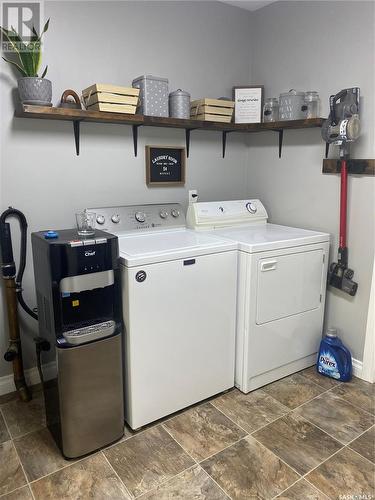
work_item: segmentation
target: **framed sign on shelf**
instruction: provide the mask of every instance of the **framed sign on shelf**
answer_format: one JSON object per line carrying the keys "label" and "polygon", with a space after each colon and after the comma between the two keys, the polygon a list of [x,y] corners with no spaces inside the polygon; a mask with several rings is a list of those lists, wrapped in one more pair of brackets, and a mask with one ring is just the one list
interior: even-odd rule
{"label": "framed sign on shelf", "polygon": [[235,123],[261,123],[262,119],[262,114],[264,95],[264,86],[257,85],[255,86],[249,85],[247,86],[237,86],[233,87],[233,99],[235,103],[235,111],[234,115]]}
{"label": "framed sign on shelf", "polygon": [[186,152],[184,147],[172,146],[151,146],[147,145],[145,148],[146,160],[146,184],[149,186],[181,186],[185,184],[185,174]]}

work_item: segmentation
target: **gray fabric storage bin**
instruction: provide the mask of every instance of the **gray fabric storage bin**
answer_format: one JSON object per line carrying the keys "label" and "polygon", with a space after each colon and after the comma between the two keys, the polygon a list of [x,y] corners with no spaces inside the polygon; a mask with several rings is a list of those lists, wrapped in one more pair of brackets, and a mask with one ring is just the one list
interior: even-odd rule
{"label": "gray fabric storage bin", "polygon": [[169,117],[168,106],[168,98],[169,92],[168,79],[149,75],[143,75],[133,80],[132,86],[140,89],[138,113],[151,116]]}

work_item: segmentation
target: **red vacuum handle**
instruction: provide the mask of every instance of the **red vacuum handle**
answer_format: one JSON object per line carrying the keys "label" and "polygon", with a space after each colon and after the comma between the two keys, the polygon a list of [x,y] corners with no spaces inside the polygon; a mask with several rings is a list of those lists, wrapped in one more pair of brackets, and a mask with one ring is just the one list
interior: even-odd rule
{"label": "red vacuum handle", "polygon": [[341,181],[340,204],[340,223],[339,248],[346,248],[346,240],[347,218],[347,180],[348,178],[347,163],[345,159],[341,159]]}

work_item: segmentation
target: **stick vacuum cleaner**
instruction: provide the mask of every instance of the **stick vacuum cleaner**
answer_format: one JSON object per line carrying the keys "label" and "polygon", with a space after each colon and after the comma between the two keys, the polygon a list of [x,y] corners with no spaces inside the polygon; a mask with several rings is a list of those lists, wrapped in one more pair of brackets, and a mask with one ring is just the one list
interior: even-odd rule
{"label": "stick vacuum cleaner", "polygon": [[338,261],[331,264],[328,274],[328,284],[347,293],[353,297],[356,293],[359,284],[353,281],[354,271],[348,267],[348,250],[346,238],[347,222],[347,187],[348,173],[347,160],[349,159],[350,143],[358,139],[360,132],[359,109],[359,101],[360,89],[357,87],[342,90],[335,95],[330,96],[330,113],[328,118],[324,123],[322,127],[322,137],[326,141],[327,147],[331,144],[339,146],[339,150],[341,165],[340,215],[340,227],[338,257]]}
{"label": "stick vacuum cleaner", "polygon": [[[31,395],[25,381],[22,358],[22,353],[19,324],[18,320],[17,301],[31,317],[37,320],[37,314],[27,306],[23,298],[22,291],[22,280],[26,263],[27,222],[23,213],[16,209],[10,207],[0,215],[0,240],[2,264],[1,265],[2,275],[5,286],[7,308],[9,329],[9,343],[8,348],[4,355],[5,360],[13,363],[14,382],[21,400],[26,402],[31,399]],[[14,261],[10,225],[7,221],[8,217],[15,217],[19,220],[21,231],[21,237],[20,260],[18,272],[16,276],[16,266]]]}

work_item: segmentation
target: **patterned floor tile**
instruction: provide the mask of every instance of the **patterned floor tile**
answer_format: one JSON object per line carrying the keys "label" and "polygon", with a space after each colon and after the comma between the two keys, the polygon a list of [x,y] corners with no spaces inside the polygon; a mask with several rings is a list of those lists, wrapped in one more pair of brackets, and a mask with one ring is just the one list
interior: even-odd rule
{"label": "patterned floor tile", "polygon": [[126,489],[107,462],[103,455],[99,453],[45,477],[31,484],[32,490],[36,500],[74,500],[93,499],[102,500],[106,499],[110,500],[130,499]]}
{"label": "patterned floor tile", "polygon": [[356,451],[369,460],[375,463],[375,426],[363,434],[349,445],[352,449]]}
{"label": "patterned floor tile", "polygon": [[22,468],[12,441],[6,441],[0,445],[0,495],[10,492],[22,486],[26,485],[26,479],[22,470]]}
{"label": "patterned floor tile", "polygon": [[314,488],[313,486],[303,479],[301,479],[285,491],[278,496],[277,498],[281,500],[328,500],[328,497]]}
{"label": "patterned floor tile", "polygon": [[270,384],[262,388],[262,390],[273,397],[284,405],[291,409],[293,409],[321,394],[325,389],[312,382],[308,379],[298,374],[295,374]]}
{"label": "patterned floor tile", "polygon": [[322,375],[319,374],[316,369],[315,365],[300,372],[299,373],[299,374],[327,390],[336,386],[342,383],[332,378]]}
{"label": "patterned floor tile", "polygon": [[306,479],[328,496],[335,499],[342,498],[373,498],[375,487],[375,466],[367,460],[348,448],[345,448],[325,462],[306,476]]}
{"label": "patterned floor tile", "polygon": [[11,438],[8,431],[3,417],[0,411],[0,443],[2,443],[9,440]]}
{"label": "patterned floor tile", "polygon": [[345,444],[350,442],[374,424],[374,417],[360,408],[354,406],[330,391],[305,404],[296,410],[300,414],[308,420],[319,427],[338,440]]}
{"label": "patterned floor tile", "polygon": [[131,494],[138,496],[151,490],[157,487],[163,482],[170,479],[184,470],[194,465],[194,462],[160,425],[149,429],[104,451],[105,455],[119,476],[124,482]]}
{"label": "patterned floor tile", "polygon": [[[5,404],[19,399],[19,395],[17,391],[15,391],[2,395],[0,395],[0,407]],[[42,392],[42,385],[39,383],[29,387],[29,389],[33,397],[37,394],[41,392]]]}
{"label": "patterned floor tile", "polygon": [[53,472],[72,463],[64,459],[59,450],[48,429],[45,428],[35,432],[27,434],[14,440],[15,445],[29,481],[33,481]]}
{"label": "patterned floor tile", "polygon": [[195,460],[200,461],[208,457],[239,440],[247,434],[224,415],[210,403],[205,403],[171,419],[163,425],[173,437]]}
{"label": "patterned floor tile", "polygon": [[271,498],[275,496],[292,484],[299,478],[298,474],[280,460],[266,448],[249,435],[245,438],[208,459],[202,462],[202,466],[208,473],[224,490],[232,499],[239,500],[254,498]]}
{"label": "patterned floor tile", "polygon": [[286,413],[290,410],[267,394],[260,390],[254,391],[247,394],[244,394],[238,390],[234,390],[219,397],[211,403],[241,427],[250,433],[271,422]]}
{"label": "patterned floor tile", "polygon": [[321,462],[340,449],[342,445],[312,424],[297,414],[290,413],[265,427],[253,434],[254,437],[302,475],[319,465]]}
{"label": "patterned floor tile", "polygon": [[30,490],[29,486],[25,486],[23,487],[3,496],[1,496],[1,500],[33,500],[33,497]]}
{"label": "patterned floor tile", "polygon": [[15,438],[30,432],[40,429],[45,426],[45,418],[44,399],[43,394],[39,392],[34,396],[32,400],[26,403],[19,400],[18,399],[5,404],[1,408],[4,417],[12,437]]}
{"label": "patterned floor tile", "polygon": [[375,384],[370,383],[354,377],[350,382],[343,383],[341,384],[333,390],[334,393],[345,399],[354,405],[375,415]]}
{"label": "patterned floor tile", "polygon": [[220,488],[204,471],[200,466],[196,466],[185,471],[181,474],[160,486],[155,490],[142,496],[142,500],[225,500],[229,498]]}

